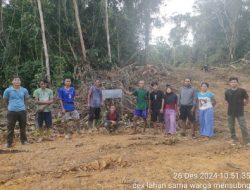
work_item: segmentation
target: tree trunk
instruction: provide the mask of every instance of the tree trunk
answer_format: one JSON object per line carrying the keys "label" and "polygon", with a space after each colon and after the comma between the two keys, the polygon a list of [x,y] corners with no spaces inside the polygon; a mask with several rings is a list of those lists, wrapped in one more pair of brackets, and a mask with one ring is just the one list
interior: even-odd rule
{"label": "tree trunk", "polygon": [[112,60],[111,59],[111,53],[110,40],[109,29],[109,25],[108,10],[108,3],[107,1],[109,0],[105,0],[105,23],[106,33],[107,39],[108,55],[108,59],[110,64]]}
{"label": "tree trunk", "polygon": [[117,61],[119,65],[120,63],[120,47],[119,36],[119,32],[117,28]]}
{"label": "tree trunk", "polygon": [[228,1],[221,1],[223,8],[221,9],[215,9],[215,13],[218,21],[224,33],[226,40],[227,43],[229,60],[232,61],[235,59],[235,51],[237,40],[238,31],[237,30],[237,24],[239,16],[241,13],[242,2],[241,1],[237,1],[231,0],[232,1],[226,0]]}
{"label": "tree trunk", "polygon": [[173,63],[175,67],[176,65],[176,54],[175,47],[173,47]]}
{"label": "tree trunk", "polygon": [[81,45],[83,60],[85,62],[87,61],[86,56],[86,51],[83,38],[82,33],[82,31],[80,21],[78,7],[76,0],[73,0],[75,15],[75,17],[78,29],[79,36]]}
{"label": "tree trunk", "polygon": [[2,0],[0,0],[0,37],[3,31],[3,19],[2,15],[3,7],[2,9],[3,4]]}
{"label": "tree trunk", "polygon": [[144,30],[144,34],[145,40],[144,38],[145,48],[144,63],[145,64],[149,63],[148,62],[149,43],[150,39],[150,34],[151,26],[150,28],[151,23],[150,12],[147,10],[145,10],[145,18],[144,23],[145,27]]}
{"label": "tree trunk", "polygon": [[40,0],[37,0],[39,12],[40,18],[41,27],[42,37],[44,52],[45,57],[46,71],[47,78],[50,84],[51,81],[50,70],[49,57],[48,52],[46,39],[45,34],[45,30],[44,21],[42,9],[41,2]]}

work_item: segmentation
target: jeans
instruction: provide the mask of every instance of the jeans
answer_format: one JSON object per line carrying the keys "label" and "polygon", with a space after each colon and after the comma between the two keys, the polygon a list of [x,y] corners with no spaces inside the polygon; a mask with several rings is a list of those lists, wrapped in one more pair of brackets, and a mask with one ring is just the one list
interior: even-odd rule
{"label": "jeans", "polygon": [[26,141],[27,141],[26,132],[26,126],[27,120],[26,115],[26,111],[21,111],[17,112],[9,111],[7,114],[7,143],[11,145],[13,143],[14,133],[15,126],[17,121],[19,122],[20,132],[20,139],[22,143]]}
{"label": "jeans", "polygon": [[234,116],[228,115],[228,126],[231,134],[231,138],[234,140],[237,140],[235,129],[235,119],[237,118],[241,131],[243,140],[243,143],[246,144],[250,141],[249,140],[248,130],[246,126],[246,121],[244,116]]}

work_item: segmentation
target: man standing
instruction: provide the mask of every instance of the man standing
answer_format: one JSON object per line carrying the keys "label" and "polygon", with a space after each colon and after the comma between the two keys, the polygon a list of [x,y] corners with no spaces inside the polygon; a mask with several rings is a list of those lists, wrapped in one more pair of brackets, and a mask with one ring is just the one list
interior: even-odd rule
{"label": "man standing", "polygon": [[[158,84],[157,82],[153,82],[152,81],[151,86],[153,90],[150,94],[149,105],[149,110],[151,114],[151,119],[154,129],[157,129],[157,126],[159,126],[159,123],[162,122],[163,122],[163,113],[161,113],[162,107],[162,102],[164,97],[164,93],[158,88]],[[162,130],[162,125],[161,128]]]}
{"label": "man standing", "polygon": [[136,98],[136,106],[134,111],[134,115],[133,124],[134,132],[132,133],[136,133],[137,124],[137,120],[140,118],[142,118],[144,122],[144,125],[143,132],[145,132],[147,125],[148,108],[149,104],[149,92],[145,89],[144,84],[145,86],[145,82],[144,80],[140,80],[138,83],[138,88],[132,92],[125,91],[126,94],[130,95],[134,95]]}
{"label": "man standing", "polygon": [[75,120],[76,122],[78,132],[79,134],[81,129],[79,120],[80,118],[79,114],[77,110],[75,110],[75,103],[74,105],[76,95],[74,87],[71,87],[71,79],[67,78],[64,81],[64,87],[61,87],[58,91],[58,98],[59,98],[63,115],[63,121],[65,121],[65,138],[67,139],[71,139],[71,136],[68,124],[67,122],[70,120]]}
{"label": "man standing", "polygon": [[195,124],[194,126],[195,118],[195,112],[197,96],[197,91],[196,89],[192,87],[190,78],[185,78],[184,81],[184,85],[180,90],[179,103],[179,107],[181,123],[182,131],[181,135],[184,136],[186,135],[187,119],[188,119],[191,124],[191,129],[192,137],[195,138]]}
{"label": "man standing", "polygon": [[18,76],[14,76],[12,82],[12,86],[11,86],[4,91],[3,98],[8,110],[7,117],[7,141],[6,148],[10,148],[12,146],[14,134],[15,125],[17,121],[19,122],[20,132],[20,138],[21,142],[23,145],[28,144],[27,140],[26,131],[26,125],[27,121],[26,114],[26,100],[29,96],[28,92],[26,88],[21,87],[21,81],[19,77]]}
{"label": "man standing", "polygon": [[94,119],[95,121],[95,122],[100,119],[101,108],[102,104],[102,97],[101,82],[98,78],[95,82],[96,83],[92,86],[91,86],[88,94],[88,98],[89,116],[88,127],[91,128],[92,128],[94,124],[95,127]]}
{"label": "man standing", "polygon": [[37,112],[38,128],[42,130],[43,124],[44,121],[46,125],[46,129],[49,130],[52,126],[52,119],[51,108],[50,106],[53,102],[53,93],[51,89],[47,88],[48,83],[46,80],[42,80],[40,83],[40,88],[36,89],[33,94],[33,96],[37,105]]}
{"label": "man standing", "polygon": [[235,119],[237,118],[241,131],[243,140],[243,144],[248,145],[250,145],[249,140],[248,130],[246,126],[246,121],[244,115],[244,107],[249,101],[249,97],[245,89],[241,88],[238,87],[238,78],[236,77],[230,77],[229,82],[231,89],[228,89],[225,93],[225,99],[228,103],[228,126],[231,134],[232,144],[232,145],[236,145],[236,143],[238,139],[236,136],[235,127]]}

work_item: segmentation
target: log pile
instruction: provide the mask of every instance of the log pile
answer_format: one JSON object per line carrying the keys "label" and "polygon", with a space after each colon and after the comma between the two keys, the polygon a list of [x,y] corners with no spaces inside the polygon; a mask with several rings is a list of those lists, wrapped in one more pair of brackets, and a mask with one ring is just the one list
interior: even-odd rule
{"label": "log pile", "polygon": [[[172,84],[177,90],[181,84],[173,69],[168,66],[162,65],[152,65],[138,66],[133,64],[120,68],[116,68],[109,71],[90,71],[94,73],[89,73],[90,79],[81,82],[80,86],[77,90],[79,97],[76,101],[76,109],[80,112],[81,116],[81,124],[84,125],[88,122],[88,115],[87,96],[89,88],[93,82],[96,77],[100,78],[102,85],[104,89],[122,89],[128,91],[132,91],[137,88],[137,84],[139,80],[145,80],[145,88],[151,92],[151,88],[150,84],[154,81],[158,82],[159,86],[161,90],[165,90],[166,84]],[[123,104],[123,112],[122,121],[128,126],[132,118],[132,112],[134,108],[135,97],[126,95],[124,93]],[[35,104],[33,99],[29,100],[28,113],[28,122],[29,130],[31,131],[35,129]],[[59,101],[57,98],[53,106],[53,120],[54,126],[59,126],[63,125],[61,122],[61,113]],[[115,100],[111,100],[105,101],[102,111],[106,111],[108,106],[112,103],[116,104],[120,110],[119,99]],[[0,128],[5,129],[4,122],[1,122]],[[5,119],[1,119],[1,121],[6,121],[6,119],[2,116]]]}
{"label": "log pile", "polygon": [[[101,71],[96,73],[95,76],[97,76],[101,79],[104,89],[122,89],[128,91],[132,91],[137,88],[137,84],[139,80],[145,80],[145,88],[151,92],[151,83],[154,81],[158,82],[161,90],[165,90],[166,84],[171,84],[177,89],[179,89],[181,83],[178,79],[173,70],[169,67],[161,65],[158,66],[154,65],[148,65],[142,66],[131,65],[118,69],[114,69],[110,71]],[[83,121],[86,122],[88,117],[87,100],[87,95],[89,87],[91,83],[84,83],[78,91],[81,97],[82,97],[79,101],[78,106],[79,104],[79,109],[81,113]],[[135,97],[124,94],[123,102],[123,119],[131,119],[131,114],[134,108],[135,101]],[[119,100],[111,100],[105,102],[104,110],[106,110],[108,106],[111,102],[115,104],[119,107]]]}

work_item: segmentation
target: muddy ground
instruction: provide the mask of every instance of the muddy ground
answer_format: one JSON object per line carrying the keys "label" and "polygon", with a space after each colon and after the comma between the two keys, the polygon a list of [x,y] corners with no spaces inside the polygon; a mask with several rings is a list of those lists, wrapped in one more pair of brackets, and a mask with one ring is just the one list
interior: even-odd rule
{"label": "muddy ground", "polygon": [[[235,71],[224,69],[213,70],[212,73],[204,73],[200,71],[175,69],[179,79],[185,73],[192,75],[196,84],[201,80],[205,80],[209,82],[211,86],[210,90],[216,94],[217,103],[216,108],[216,116],[215,135],[210,141],[205,141],[201,138],[193,139],[189,136],[181,137],[178,135],[174,137],[167,137],[160,133],[154,134],[153,129],[148,129],[145,134],[130,135],[130,129],[121,129],[118,134],[112,135],[97,132],[78,135],[74,134],[72,140],[67,140],[60,136],[46,139],[27,145],[21,145],[18,139],[15,140],[15,146],[11,149],[5,149],[1,143],[0,152],[0,190],[17,190],[24,189],[41,190],[60,189],[107,190],[152,189],[250,189],[250,147],[242,146],[240,142],[235,146],[230,145],[229,140],[229,132],[227,128],[226,113],[226,105],[223,94],[227,86],[227,80],[230,75],[235,75],[240,77],[241,85],[249,91],[250,87],[250,79],[247,75],[239,74]],[[250,122],[249,104],[246,109],[246,117],[249,124]],[[237,132],[241,140],[241,135],[237,124]]]}

